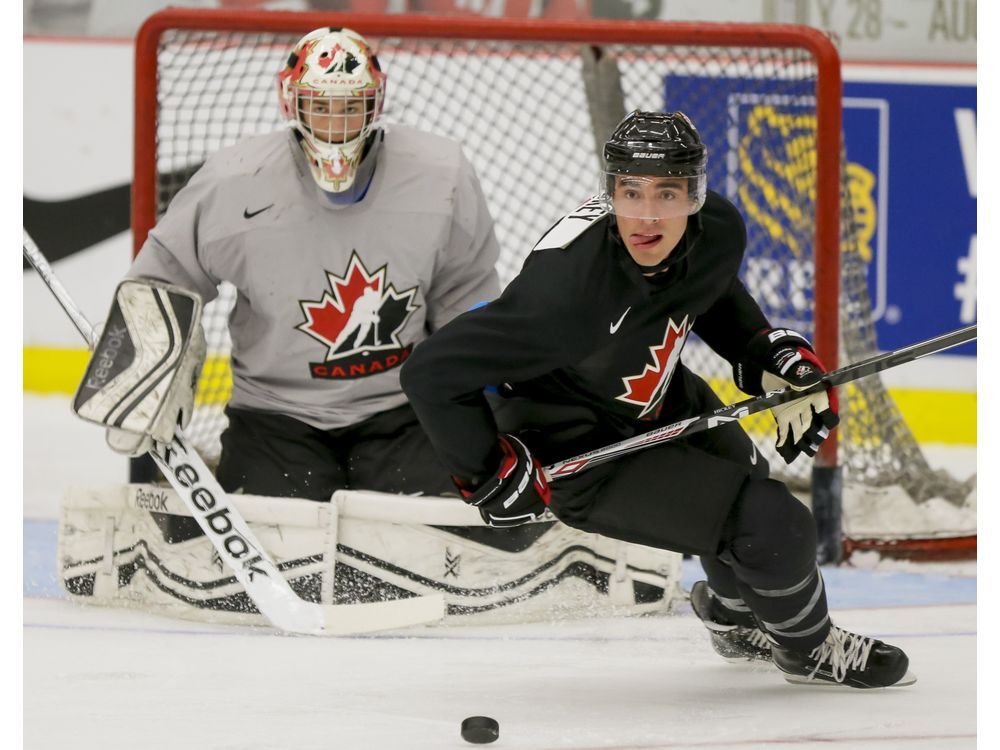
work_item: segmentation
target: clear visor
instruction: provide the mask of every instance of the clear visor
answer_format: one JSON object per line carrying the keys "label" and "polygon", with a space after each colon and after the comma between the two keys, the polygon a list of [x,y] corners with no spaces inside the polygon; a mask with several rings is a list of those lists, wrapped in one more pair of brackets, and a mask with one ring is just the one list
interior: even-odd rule
{"label": "clear visor", "polygon": [[692,177],[635,175],[604,172],[601,186],[603,202],[607,211],[626,218],[647,219],[667,219],[690,215],[699,211],[704,204],[706,193],[706,178],[704,174]]}
{"label": "clear visor", "polygon": [[329,144],[344,144],[366,135],[370,131],[380,109],[381,89],[373,89],[349,95],[332,95],[301,89],[296,92],[297,108],[296,116],[303,129],[317,142]]}

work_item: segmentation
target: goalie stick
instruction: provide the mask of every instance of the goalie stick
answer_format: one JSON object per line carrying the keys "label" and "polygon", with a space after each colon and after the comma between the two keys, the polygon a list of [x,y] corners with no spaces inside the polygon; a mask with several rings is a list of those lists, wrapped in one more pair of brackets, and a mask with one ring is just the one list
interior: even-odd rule
{"label": "goalie stick", "polygon": [[[185,504],[219,554],[232,571],[258,609],[275,627],[288,632],[317,635],[344,635],[397,628],[438,621],[446,614],[442,595],[421,596],[385,602],[337,605],[324,605],[303,601],[292,589],[200,457],[178,430],[170,444],[155,444],[149,454]],[[50,265],[28,233],[24,231],[23,253],[92,349],[98,339],[94,329],[55,276]]]}
{"label": "goalie stick", "polygon": [[838,386],[958,345],[974,340],[977,334],[977,325],[972,325],[897,350],[881,354],[824,374],[820,382],[803,390],[783,389],[721,407],[715,411],[675,422],[613,444],[553,464],[544,468],[546,476],[550,481],[575,474],[587,468],[660,443],[713,428],[809,395],[830,386]]}

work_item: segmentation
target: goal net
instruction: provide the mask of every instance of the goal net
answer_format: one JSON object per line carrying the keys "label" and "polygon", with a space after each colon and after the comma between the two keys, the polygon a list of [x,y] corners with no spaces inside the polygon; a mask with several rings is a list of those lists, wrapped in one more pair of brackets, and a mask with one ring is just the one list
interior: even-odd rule
{"label": "goal net", "polygon": [[[174,195],[212,152],[246,137],[282,128],[274,80],[291,47],[304,33],[321,26],[348,26],[367,36],[388,76],[386,120],[432,131],[461,141],[481,180],[503,252],[497,267],[503,285],[511,280],[534,243],[555,220],[584,201],[596,189],[601,146],[617,121],[631,109],[684,111],[691,116],[709,148],[709,186],[737,204],[747,222],[748,246],[741,276],[771,321],[809,334],[826,364],[857,361],[878,351],[852,199],[851,169],[841,144],[839,60],[830,42],[816,30],[794,26],[723,24],[521,23],[490,19],[444,19],[398,16],[334,16],[329,14],[167,10],[152,16],[137,40],[136,172],[133,199],[133,230],[136,250]],[[966,550],[975,545],[975,479],[962,483],[930,467],[880,379],[871,377],[841,389],[842,425],[817,458],[822,467],[842,467],[843,483],[826,488],[842,498],[847,545],[902,550]],[[227,316],[235,295],[225,288],[204,316],[209,350],[189,437],[208,462],[217,460],[229,388]],[[742,421],[779,477],[807,495],[814,464],[803,457],[788,467],[773,449],[773,423],[766,413]],[[746,397],[733,387],[730,366],[695,338],[684,349],[683,362],[706,378],[726,403]]]}

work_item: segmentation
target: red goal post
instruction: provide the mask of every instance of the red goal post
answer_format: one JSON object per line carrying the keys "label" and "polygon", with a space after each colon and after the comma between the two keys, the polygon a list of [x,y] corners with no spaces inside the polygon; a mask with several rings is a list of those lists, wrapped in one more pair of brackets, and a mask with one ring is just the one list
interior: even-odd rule
{"label": "red goal post", "polygon": [[[169,9],[149,17],[136,41],[135,162],[131,224],[136,253],[172,196],[209,153],[248,135],[281,127],[273,78],[293,42],[320,26],[348,26],[370,39],[388,76],[387,117],[460,139],[482,182],[502,246],[501,279],[508,282],[535,240],[558,216],[578,205],[597,187],[597,147],[625,109],[703,109],[691,117],[710,140],[709,185],[734,201],[747,219],[749,240],[744,280],[773,322],[797,327],[809,335],[828,368],[876,350],[863,264],[855,259],[856,231],[844,189],[840,59],[832,42],[817,29],[789,25],[600,21],[563,21],[283,12]],[[812,467],[802,460],[787,468],[774,452],[771,422],[746,420],[776,475],[802,490],[812,484],[814,507],[831,559],[839,557],[839,468],[842,464],[861,484],[918,486],[923,479],[903,476],[925,460],[879,382],[842,390],[844,424],[825,444]],[[741,398],[718,361],[701,367],[696,341],[685,348],[685,363],[704,374],[727,402]],[[200,398],[218,413],[225,396],[209,396],[204,376]],[[855,547],[883,534],[865,530],[853,543]],[[872,418],[874,409],[893,411],[892,420]],[[235,71],[248,76],[225,90]],[[903,544],[889,532],[894,548]]]}

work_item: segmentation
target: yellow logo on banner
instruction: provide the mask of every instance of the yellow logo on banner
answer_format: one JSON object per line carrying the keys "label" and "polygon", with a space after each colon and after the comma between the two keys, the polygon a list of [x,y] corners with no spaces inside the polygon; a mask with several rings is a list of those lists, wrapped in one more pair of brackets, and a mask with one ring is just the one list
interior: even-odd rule
{"label": "yellow logo on banner", "polygon": [[[795,256],[800,257],[814,232],[811,206],[815,203],[816,115],[779,112],[772,106],[760,105],[751,109],[747,116],[745,133],[739,142],[738,159],[740,176],[739,199],[748,219],[764,229],[772,241],[786,245]],[[773,150],[772,144],[782,144],[780,151]]]}
{"label": "yellow logo on banner", "polygon": [[[811,247],[815,231],[814,223],[816,155],[816,114],[780,111],[769,105],[759,105],[750,109],[746,118],[745,131],[739,141],[737,154],[740,174],[738,196],[747,219],[761,227],[772,241],[784,245],[796,257],[810,256],[805,250]],[[842,252],[857,251],[867,264],[873,259],[871,243],[876,227],[876,205],[874,197],[876,175],[861,164],[848,162],[846,169],[846,196],[853,210],[853,230],[842,231],[842,236],[855,240],[842,243]]]}
{"label": "yellow logo on banner", "polygon": [[[876,229],[877,215],[874,193],[877,176],[870,170],[858,163],[848,162],[846,169],[847,175],[847,197],[852,208],[856,249],[863,261],[867,264],[873,260],[873,252],[871,244]],[[849,242],[842,242],[842,252],[848,252],[854,249]]]}

